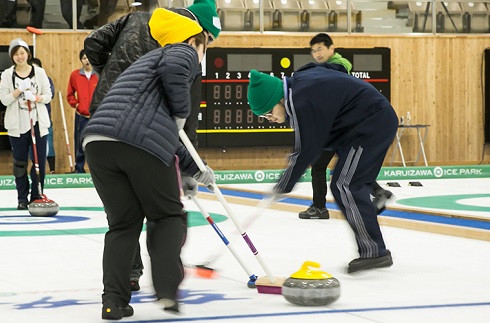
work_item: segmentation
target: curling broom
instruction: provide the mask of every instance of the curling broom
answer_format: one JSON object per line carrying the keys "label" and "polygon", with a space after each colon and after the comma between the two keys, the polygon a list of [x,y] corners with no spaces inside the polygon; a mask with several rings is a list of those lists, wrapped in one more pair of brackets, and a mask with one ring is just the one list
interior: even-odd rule
{"label": "curling broom", "polygon": [[74,167],[71,153],[69,139],[67,129],[66,120],[65,116],[63,100],[62,95],[60,90],[59,92],[59,96],[61,113],[62,117],[64,134],[65,134],[65,138],[67,150],[67,152],[69,160],[70,169],[70,173],[74,173]]}
{"label": "curling broom", "polygon": [[[253,216],[248,219],[243,225],[244,230],[248,230],[247,229],[252,223],[256,221],[258,217],[262,214],[262,211],[268,208],[274,201],[269,199],[263,199],[257,206],[258,209],[259,207],[259,212],[255,212]],[[224,254],[221,249],[222,248],[216,248],[216,250],[208,257],[208,261],[205,262],[201,265],[195,265],[195,267],[207,267],[216,262],[220,257],[224,255]],[[266,203],[265,205],[263,204]]]}
{"label": "curling broom", "polygon": [[[193,202],[197,205],[201,213],[207,221],[212,227],[235,258],[247,274],[249,278],[247,285],[250,288],[255,288],[255,281],[257,280],[257,276],[252,273],[230,244],[229,240],[225,236],[219,228],[215,222],[199,201],[194,197],[190,197]],[[213,269],[203,265],[198,265],[194,267],[200,276],[208,278],[213,275],[214,271]]]}
{"label": "curling broom", "polygon": [[31,26],[27,26],[26,29],[28,32],[32,33],[33,39],[33,57],[37,57],[36,54],[36,35],[41,35],[43,34],[41,30],[37,28]]}
{"label": "curling broom", "polygon": [[31,101],[27,100],[27,102],[30,120],[32,143],[32,147],[33,155],[38,191],[40,198],[32,201],[28,206],[28,210],[31,215],[34,216],[44,217],[49,216],[54,216],[59,212],[59,207],[57,203],[52,200],[48,199],[43,193],[42,189],[40,173],[38,156],[37,151],[36,139],[33,120],[32,115]]}
{"label": "curling broom", "polygon": [[[257,279],[256,285],[259,293],[276,294],[281,294],[281,287],[284,279],[276,279],[265,263],[250,239],[236,218],[234,214],[221,192],[216,183],[212,183],[211,186],[214,193],[225,209],[245,241],[261,266],[267,274],[267,279]],[[183,143],[201,171],[202,172],[206,172],[206,167],[184,131],[180,129],[179,136]],[[270,282],[266,285],[267,280]],[[261,284],[257,284],[258,281]]]}

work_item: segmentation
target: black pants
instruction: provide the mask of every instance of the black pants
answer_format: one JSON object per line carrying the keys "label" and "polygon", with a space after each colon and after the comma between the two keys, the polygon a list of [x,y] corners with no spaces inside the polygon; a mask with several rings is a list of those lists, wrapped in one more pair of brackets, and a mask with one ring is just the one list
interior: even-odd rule
{"label": "black pants", "polygon": [[390,108],[379,112],[372,116],[374,124],[379,124],[382,130],[366,138],[361,138],[356,142],[348,146],[343,147],[337,150],[338,160],[334,170],[333,177],[330,187],[334,198],[354,233],[361,258],[370,258],[382,256],[387,254],[386,248],[377,219],[377,214],[375,206],[372,202],[370,196],[374,182],[380,170],[387,151],[392,142],[398,127],[398,122],[396,114]]}
{"label": "black pants", "polygon": [[[65,20],[68,24],[70,29],[73,29],[73,17],[72,0],[60,0],[60,3],[62,15]],[[83,25],[80,21],[80,17],[82,12],[83,4],[83,0],[78,0],[76,1],[77,9],[77,20],[76,18],[77,25],[77,29],[84,29]]]}
{"label": "black pants", "polygon": [[[332,158],[334,157],[335,153],[334,151],[323,151],[319,158],[311,165],[311,171],[313,194],[313,205],[320,209],[325,208],[326,203],[327,187],[327,182],[326,178],[327,168]],[[371,195],[375,196],[383,192],[383,188],[375,181],[373,184]]]}
{"label": "black pants", "polygon": [[321,155],[311,166],[312,185],[313,191],[313,205],[318,208],[321,209],[325,208],[326,203],[327,185],[326,174],[328,165],[336,153],[333,151],[323,151]]}
{"label": "black pants", "polygon": [[44,13],[45,13],[46,0],[28,0],[28,2],[31,8],[31,10],[30,25],[37,28],[43,28]]}
{"label": "black pants", "polygon": [[81,140],[81,135],[87,124],[90,118],[77,114],[75,116],[74,138],[75,160],[75,172],[80,173],[85,173],[85,156],[82,145]]}
{"label": "black pants", "polygon": [[20,135],[20,137],[9,137],[10,142],[13,152],[14,164],[17,161],[25,162],[26,171],[21,177],[15,177],[16,187],[18,195],[18,202],[22,202],[26,203],[30,200],[34,200],[39,198],[42,192],[39,192],[39,180],[41,184],[41,190],[44,190],[44,183],[46,167],[47,134],[41,138],[39,130],[39,125],[37,122],[34,127],[36,139],[36,149],[39,165],[39,172],[40,178],[37,177],[34,162],[32,164],[30,171],[31,181],[30,198],[28,197],[29,193],[29,182],[27,172],[27,163],[29,158],[34,161],[32,136],[30,131]]}
{"label": "black pants", "polygon": [[103,276],[104,290],[102,301],[111,300],[120,306],[126,306],[131,298],[129,279],[134,256],[144,219],[147,219],[147,246],[151,260],[152,277],[157,298],[177,299],[177,290],[184,277],[184,271],[180,256],[181,249],[186,237],[186,219],[182,209],[176,166],[172,164],[168,166],[154,156],[138,148],[120,142],[101,141],[87,143],[86,156],[90,167],[94,185],[103,203],[108,220],[109,230],[106,234],[103,256]]}
{"label": "black pants", "polygon": [[[191,87],[191,112],[190,116],[186,120],[184,130],[193,145],[197,149],[198,147],[198,140],[197,136],[198,122],[198,118],[200,111],[202,81],[201,74],[195,80]],[[140,253],[140,247],[138,243],[133,262],[133,265],[131,273],[131,278],[138,279],[142,276],[144,267],[142,261]]]}
{"label": "black pants", "polygon": [[16,17],[17,10],[17,0],[10,1],[8,0],[0,0],[0,6],[2,9],[2,13],[0,13],[0,27],[13,28],[18,27],[17,22],[17,15]]}

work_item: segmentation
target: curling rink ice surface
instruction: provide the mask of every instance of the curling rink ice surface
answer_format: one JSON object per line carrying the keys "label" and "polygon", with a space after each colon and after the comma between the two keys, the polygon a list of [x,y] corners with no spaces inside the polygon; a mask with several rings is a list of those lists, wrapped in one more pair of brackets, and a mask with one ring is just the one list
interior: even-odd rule
{"label": "curling rink ice surface", "polygon": [[[310,307],[291,305],[281,295],[261,294],[247,287],[248,276],[210,225],[205,222],[193,201],[184,201],[187,210],[191,211],[187,242],[183,250],[183,260],[189,269],[181,289],[181,314],[177,316],[166,313],[155,303],[150,275],[149,259],[143,231],[140,240],[146,270],[141,279],[141,291],[134,293],[131,303],[136,314],[120,322],[255,322],[425,323],[490,322],[490,179],[421,180],[422,187],[408,186],[408,181],[399,181],[402,187],[389,187],[397,198],[379,218],[386,243],[393,256],[394,264],[391,268],[374,270],[350,275],[346,273],[347,263],[358,256],[352,233],[330,199],[331,220],[300,220],[297,212],[306,209],[311,195],[310,183],[299,183],[287,200],[260,214],[256,207],[262,192],[268,192],[273,184],[219,185],[231,209],[275,277],[287,277],[298,270],[305,260],[319,262],[321,268],[340,280],[342,294],[337,301],[326,306]],[[27,211],[16,211],[16,190],[0,190],[0,323],[79,323],[108,322],[101,319],[102,268],[101,260],[106,222],[101,203],[93,187],[72,189],[49,189],[44,192],[61,206],[57,217],[47,218],[30,217]],[[265,276],[264,270],[243,240],[223,206],[212,194],[202,190],[197,198],[209,213],[247,267],[257,276]],[[205,263],[216,270],[218,275],[210,279],[198,277],[191,267]]]}

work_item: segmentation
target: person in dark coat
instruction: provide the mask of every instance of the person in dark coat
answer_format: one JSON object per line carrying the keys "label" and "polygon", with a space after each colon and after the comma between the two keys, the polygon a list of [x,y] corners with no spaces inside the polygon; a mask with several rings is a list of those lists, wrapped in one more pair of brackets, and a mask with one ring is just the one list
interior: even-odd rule
{"label": "person in dark coat", "polygon": [[200,171],[192,157],[179,140],[178,131],[182,129],[186,119],[190,113],[190,87],[200,72],[199,64],[204,55],[208,36],[195,21],[188,19],[180,27],[196,34],[183,43],[168,45],[144,55],[120,75],[90,119],[82,135],[82,141],[90,167],[94,185],[103,203],[107,217],[109,229],[105,236],[103,259],[103,281],[104,285],[102,319],[118,319],[133,315],[133,309],[129,304],[131,297],[131,288],[127,282],[145,217],[147,225],[147,246],[151,261],[153,283],[157,298],[164,310],[175,313],[179,312],[177,289],[184,277],[184,270],[180,257],[181,249],[186,237],[186,214],[181,203],[179,185],[181,172],[193,177],[191,183],[182,183],[185,192],[197,186],[196,181],[208,186],[214,183],[214,173],[208,166],[205,172]]}
{"label": "person in dark coat", "polygon": [[[153,50],[169,44],[181,42],[191,36],[188,32],[180,28],[180,20],[184,17],[197,21],[208,34],[210,43],[217,38],[221,30],[220,22],[214,0],[195,0],[193,4],[187,8],[157,8],[152,13],[144,12],[136,12],[129,14],[94,31],[84,41],[85,52],[94,69],[99,76],[99,83],[93,96],[90,108],[90,114],[94,113],[119,75],[140,57]],[[191,88],[192,102],[192,111],[184,130],[193,144],[197,147],[197,136],[198,116],[201,99],[201,75],[199,75]],[[175,12],[179,15],[171,15]]]}
{"label": "person in dark coat", "polygon": [[333,150],[338,156],[330,187],[336,202],[354,232],[360,257],[350,262],[347,269],[349,273],[375,268],[390,267],[393,263],[390,251],[386,248],[377,219],[376,208],[370,197],[372,186],[382,166],[386,153],[392,142],[398,127],[398,119],[394,110],[387,99],[369,83],[336,70],[336,64],[320,64],[310,63],[298,69],[291,78],[279,79],[252,69],[248,89],[248,101],[254,114],[264,116],[271,122],[283,123],[287,118],[295,131],[295,146],[287,167],[274,188],[274,197],[291,192],[294,186],[309,165],[321,154],[322,150]]}
{"label": "person in dark coat", "polygon": [[[313,194],[312,203],[306,210],[299,213],[299,218],[304,219],[329,219],[329,213],[326,207],[327,184],[326,180],[327,168],[335,153],[334,151],[324,150],[317,160],[315,160],[311,166],[311,173]],[[319,33],[310,40],[311,55],[318,64],[326,63],[339,65],[339,71],[350,74],[352,64],[335,51],[335,47],[331,38],[327,33]],[[375,180],[371,194],[374,197],[373,202],[377,209],[378,215],[386,209],[386,203],[394,197],[391,191],[383,189]]]}
{"label": "person in dark coat", "polygon": [[[90,115],[95,112],[111,87],[120,75],[125,70],[140,57],[151,51],[166,45],[183,41],[192,35],[182,25],[182,21],[189,19],[197,21],[209,36],[209,42],[218,37],[221,28],[214,0],[197,0],[187,8],[174,8],[168,9],[158,8],[151,13],[145,12],[137,12],[127,15],[96,30],[85,39],[84,44],[85,52],[94,69],[99,76],[99,82],[95,90],[90,107]],[[191,86],[191,113],[184,126],[184,130],[193,144],[197,149],[197,138],[198,118],[201,100],[201,72]],[[143,264],[140,253],[140,248],[138,244],[135,255],[134,264],[129,280],[133,291],[140,290],[139,280],[143,272]]]}

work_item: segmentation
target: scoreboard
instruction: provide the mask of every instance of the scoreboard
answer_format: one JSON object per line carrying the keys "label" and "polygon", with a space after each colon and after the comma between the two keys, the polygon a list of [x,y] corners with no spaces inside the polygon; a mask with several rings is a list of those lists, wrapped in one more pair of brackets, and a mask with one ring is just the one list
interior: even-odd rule
{"label": "scoreboard", "polygon": [[[250,70],[254,69],[281,78],[285,76],[291,77],[298,68],[314,60],[310,54],[310,48],[297,48],[293,49],[277,48],[209,48],[206,53],[204,67],[202,100],[198,134],[199,146],[204,147],[275,146],[290,146],[294,144],[294,134],[288,123],[281,124],[271,123],[267,120],[254,115],[249,107],[247,99],[247,91]],[[366,48],[362,49],[348,48],[337,48],[336,51],[351,62],[354,65],[350,74],[371,83],[390,101],[390,48]]]}

